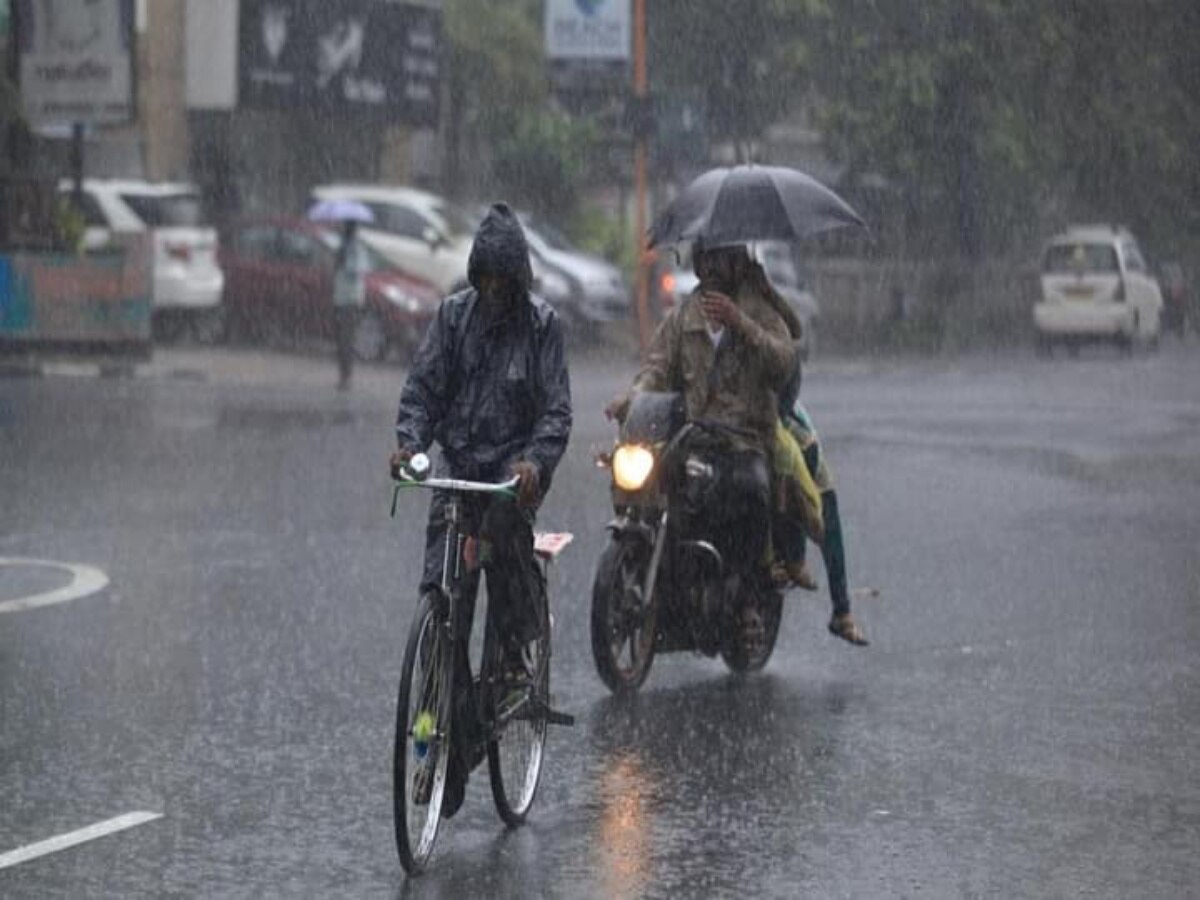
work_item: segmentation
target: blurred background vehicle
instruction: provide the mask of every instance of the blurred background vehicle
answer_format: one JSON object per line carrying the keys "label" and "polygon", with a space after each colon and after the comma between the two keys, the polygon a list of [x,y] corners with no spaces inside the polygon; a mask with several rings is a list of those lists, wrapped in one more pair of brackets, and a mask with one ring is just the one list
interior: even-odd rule
{"label": "blurred background vehicle", "polygon": [[[85,225],[83,250],[96,251],[111,245],[116,236],[149,233],[153,329],[158,337],[175,338],[189,328],[200,341],[218,340],[223,331],[221,302],[224,277],[217,261],[217,230],[207,222],[198,188],[187,183],[97,179],[84,179],[77,205]],[[60,194],[69,198],[74,194],[72,181],[66,180],[59,183]]]}
{"label": "blurred background vehicle", "polygon": [[1059,342],[1074,350],[1084,342],[1107,341],[1130,350],[1137,342],[1156,346],[1159,338],[1163,300],[1158,282],[1151,274],[1136,240],[1127,229],[1109,225],[1076,225],[1050,239],[1043,252],[1040,278],[1041,298],[1034,306],[1033,315],[1040,349],[1048,352]]}
{"label": "blurred background vehicle", "polygon": [[467,265],[474,234],[479,220],[438,195],[408,187],[361,184],[329,184],[312,188],[310,205],[319,200],[350,199],[359,201],[371,209],[375,222],[359,230],[363,241],[397,268],[433,284],[440,293],[447,294],[467,286]]}
{"label": "blurred background vehicle", "polygon": [[599,324],[628,318],[631,307],[631,291],[625,276],[617,266],[598,256],[586,253],[576,247],[559,229],[546,219],[522,212],[520,216],[533,255],[547,267],[559,273],[565,281],[566,294],[557,302],[549,290],[547,296],[563,315],[569,327],[573,325]]}
{"label": "blurred background vehicle", "polygon": [[[333,334],[332,282],[335,254],[341,238],[335,229],[304,219],[279,218],[242,221],[226,229],[219,258],[225,273],[225,310],[230,340],[267,343],[300,338],[331,338]],[[441,294],[433,284],[401,271],[370,247],[366,248],[373,267],[366,279],[366,304],[355,330],[354,353],[361,360],[381,360],[394,348],[404,357],[413,353],[439,305]]]}
{"label": "blurred background vehicle", "polygon": [[1159,278],[1164,304],[1162,315],[1162,325],[1164,330],[1171,331],[1181,337],[1185,334],[1189,323],[1188,296],[1188,284],[1182,265],[1176,261],[1167,261],[1160,268]]}
{"label": "blurred background vehicle", "polygon": [[[752,252],[762,265],[771,283],[791,306],[803,324],[803,334],[800,344],[801,357],[806,361],[814,355],[817,347],[817,333],[820,306],[795,260],[792,247],[784,242],[769,241],[751,245]],[[692,268],[690,246],[682,245],[675,250],[666,249],[659,252],[659,262],[653,271],[652,294],[664,312],[679,303],[696,288],[698,281]]]}

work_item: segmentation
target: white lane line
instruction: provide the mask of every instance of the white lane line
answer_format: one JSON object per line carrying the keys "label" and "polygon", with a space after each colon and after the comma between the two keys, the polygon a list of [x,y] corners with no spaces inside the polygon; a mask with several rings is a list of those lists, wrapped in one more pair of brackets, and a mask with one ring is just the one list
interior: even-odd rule
{"label": "white lane line", "polygon": [[136,811],[13,850],[0,855],[0,870],[15,865],[117,832],[163,817],[161,813]]}
{"label": "white lane line", "polygon": [[101,570],[84,565],[42,560],[0,557],[0,567],[7,565],[14,566],[46,567],[65,571],[72,575],[72,581],[67,586],[46,592],[0,603],[0,614],[8,613],[67,602],[93,594],[101,590],[109,584],[109,579]]}

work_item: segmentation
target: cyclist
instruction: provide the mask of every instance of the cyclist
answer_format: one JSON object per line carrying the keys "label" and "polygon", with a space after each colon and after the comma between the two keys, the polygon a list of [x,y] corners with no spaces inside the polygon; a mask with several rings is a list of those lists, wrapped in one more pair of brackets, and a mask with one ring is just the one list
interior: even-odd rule
{"label": "cyclist", "polygon": [[[437,475],[486,482],[518,477],[517,501],[491,495],[467,500],[468,514],[478,527],[479,543],[474,555],[487,574],[489,607],[503,640],[506,676],[517,682],[532,674],[531,643],[540,636],[533,601],[544,588],[533,547],[533,519],[568,441],[573,416],[561,324],[550,304],[531,292],[532,274],[527,242],[517,217],[505,203],[493,204],[478,228],[468,262],[469,287],[444,299],[415,357],[401,395],[396,426],[398,448],[390,458],[393,475],[436,441],[442,450]],[[446,496],[436,491],[430,504],[421,592],[436,590],[442,578]],[[458,748],[452,753],[442,816],[452,816],[461,804],[468,773],[479,760],[463,758]],[[478,574],[466,593],[466,619],[455,654],[466,684],[470,680],[467,651]],[[462,716],[453,733],[462,734],[474,724],[470,716]],[[455,742],[462,749],[474,742]]]}

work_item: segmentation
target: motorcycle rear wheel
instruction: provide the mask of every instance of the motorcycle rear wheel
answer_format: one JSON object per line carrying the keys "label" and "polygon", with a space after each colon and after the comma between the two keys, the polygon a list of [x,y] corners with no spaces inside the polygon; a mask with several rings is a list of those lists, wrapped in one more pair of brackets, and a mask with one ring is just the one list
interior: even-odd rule
{"label": "motorcycle rear wheel", "polygon": [[591,641],[595,666],[602,681],[614,694],[635,692],[647,678],[655,654],[656,627],[654,606],[644,603],[644,585],[651,554],[649,544],[635,538],[615,535],[601,556],[594,583],[591,617]]}

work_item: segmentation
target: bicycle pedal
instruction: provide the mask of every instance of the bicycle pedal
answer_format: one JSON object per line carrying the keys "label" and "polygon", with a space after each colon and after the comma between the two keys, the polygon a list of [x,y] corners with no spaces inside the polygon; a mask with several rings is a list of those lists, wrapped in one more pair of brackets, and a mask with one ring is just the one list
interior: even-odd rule
{"label": "bicycle pedal", "polygon": [[573,715],[549,709],[547,709],[545,717],[548,724],[564,726],[575,726],[575,718]]}

